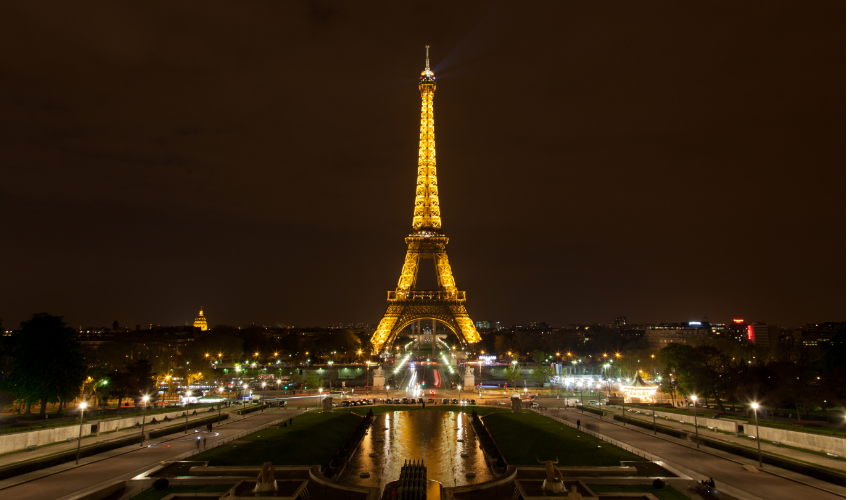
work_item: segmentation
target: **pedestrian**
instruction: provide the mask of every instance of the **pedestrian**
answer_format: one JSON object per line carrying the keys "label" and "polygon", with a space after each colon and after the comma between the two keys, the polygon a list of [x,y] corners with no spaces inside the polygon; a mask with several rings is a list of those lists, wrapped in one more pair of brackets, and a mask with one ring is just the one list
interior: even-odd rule
{"label": "pedestrian", "polygon": [[290,426],[292,426],[293,422],[292,418],[290,418],[289,421]]}
{"label": "pedestrian", "polygon": [[203,446],[206,451],[207,448],[207,438],[204,438],[203,441]]}
{"label": "pedestrian", "polygon": [[580,431],[581,425],[581,421],[579,420],[577,420],[577,429],[579,429]]}
{"label": "pedestrian", "polygon": [[197,447],[200,451],[201,442],[201,438],[202,437],[198,436],[196,441],[197,445]]}

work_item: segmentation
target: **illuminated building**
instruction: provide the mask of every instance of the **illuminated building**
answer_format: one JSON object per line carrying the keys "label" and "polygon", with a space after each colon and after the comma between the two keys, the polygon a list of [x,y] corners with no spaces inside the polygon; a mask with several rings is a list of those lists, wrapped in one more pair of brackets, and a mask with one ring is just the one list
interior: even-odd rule
{"label": "illuminated building", "polygon": [[199,328],[203,331],[206,331],[208,328],[206,318],[205,318],[203,313],[203,309],[201,308],[199,315],[194,321],[193,327]]}
{"label": "illuminated building", "polygon": [[633,380],[627,383],[620,385],[620,389],[623,393],[626,402],[654,402],[657,389],[657,385],[645,382],[638,371]]}
{"label": "illuminated building", "polygon": [[658,325],[647,326],[644,338],[648,340],[650,347],[653,351],[657,351],[668,345],[676,343],[690,345],[694,346],[703,343],[712,333],[712,328],[710,324],[698,321],[693,321],[682,323],[662,323]]}
{"label": "illuminated building", "polygon": [[[387,309],[371,341],[376,354],[391,344],[400,331],[413,322],[424,319],[436,320],[445,325],[462,341],[473,343],[480,341],[480,336],[468,314],[465,303],[466,292],[457,290],[445,249],[449,238],[443,234],[437,187],[433,99],[436,87],[435,76],[430,68],[426,45],[426,66],[419,79],[419,88],[421,99],[420,133],[417,182],[412,231],[406,238],[407,251],[396,289],[388,292]],[[416,290],[415,285],[421,260],[433,260],[436,268],[439,290]]]}
{"label": "illuminated building", "polygon": [[806,347],[815,347],[823,345],[830,345],[834,336],[839,334],[844,335],[846,331],[846,322],[824,322],[816,324],[808,324],[804,327],[794,330],[792,337],[797,344]]}
{"label": "illuminated building", "polygon": [[763,347],[775,347],[779,345],[780,329],[777,325],[771,325],[764,323],[754,323],[748,326],[748,340],[750,344]]}

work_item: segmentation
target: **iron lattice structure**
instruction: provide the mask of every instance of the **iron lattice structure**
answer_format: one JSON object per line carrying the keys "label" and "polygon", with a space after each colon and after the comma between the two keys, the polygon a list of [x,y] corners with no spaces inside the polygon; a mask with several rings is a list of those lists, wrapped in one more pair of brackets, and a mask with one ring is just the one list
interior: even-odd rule
{"label": "iron lattice structure", "polygon": [[[462,340],[468,343],[480,342],[480,336],[468,314],[465,303],[466,292],[458,291],[451,270],[445,248],[449,238],[443,234],[437,184],[433,100],[436,86],[435,77],[430,68],[426,45],[426,66],[420,77],[421,112],[418,169],[412,233],[406,237],[407,252],[396,290],[388,291],[388,307],[371,341],[375,353],[379,352],[394,341],[400,331],[415,321],[425,319],[436,320],[444,324]],[[417,290],[415,286],[421,260],[434,260],[440,290]]]}

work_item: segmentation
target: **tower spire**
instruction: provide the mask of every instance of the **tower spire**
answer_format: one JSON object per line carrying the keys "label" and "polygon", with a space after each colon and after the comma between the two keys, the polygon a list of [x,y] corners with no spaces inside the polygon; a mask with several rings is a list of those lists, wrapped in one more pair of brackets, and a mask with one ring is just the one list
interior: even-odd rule
{"label": "tower spire", "polygon": [[438,195],[436,171],[434,119],[433,101],[436,85],[435,76],[430,69],[429,52],[430,45],[426,45],[426,69],[421,73],[419,85],[421,101],[420,133],[417,184],[413,223],[412,227],[414,232],[426,231],[430,232],[441,233],[441,219]]}

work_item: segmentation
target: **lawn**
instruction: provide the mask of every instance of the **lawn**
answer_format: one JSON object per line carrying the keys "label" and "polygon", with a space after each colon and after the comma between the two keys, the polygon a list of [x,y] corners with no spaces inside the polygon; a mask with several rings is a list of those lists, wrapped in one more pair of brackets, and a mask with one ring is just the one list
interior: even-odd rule
{"label": "lawn", "polygon": [[589,488],[595,492],[631,492],[650,493],[662,500],[688,500],[688,497],[672,487],[668,485],[661,489],[656,489],[650,485],[628,485],[606,484],[604,485],[588,485]]}
{"label": "lawn", "polygon": [[491,406],[445,405],[435,405],[427,406],[423,409],[420,405],[379,405],[375,406],[363,406],[336,408],[333,412],[342,413],[353,413],[363,416],[372,410],[373,414],[378,414],[399,411],[449,411],[466,413],[470,413],[474,410],[481,416],[487,415],[493,413],[509,413],[511,409]]}
{"label": "lawn", "polygon": [[242,465],[258,465],[270,460],[275,465],[322,465],[330,460],[358,425],[362,419],[349,413],[308,413],[293,419],[293,426],[274,428],[270,427],[192,457],[193,460],[208,461],[210,466]]}
{"label": "lawn", "polygon": [[546,417],[532,413],[513,414],[509,413],[496,413],[482,420],[493,436],[508,462],[513,465],[537,465],[537,456],[542,460],[553,460],[557,457],[561,466],[619,466],[621,461],[644,461],[645,459]]}
{"label": "lawn", "polygon": [[217,492],[226,492],[234,485],[213,484],[215,485],[196,485],[192,486],[186,485],[180,485],[170,486],[163,490],[157,490],[150,488],[144,491],[139,495],[133,497],[133,500],[159,500],[172,493],[194,493]]}

